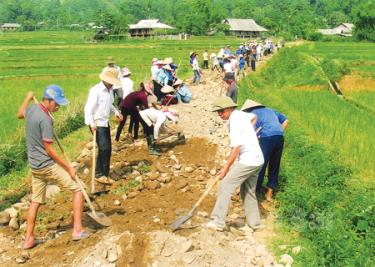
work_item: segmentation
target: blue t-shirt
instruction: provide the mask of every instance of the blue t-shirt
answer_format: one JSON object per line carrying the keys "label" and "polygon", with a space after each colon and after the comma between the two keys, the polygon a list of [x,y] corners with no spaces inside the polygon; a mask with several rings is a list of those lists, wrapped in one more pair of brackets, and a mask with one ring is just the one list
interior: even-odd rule
{"label": "blue t-shirt", "polygon": [[256,130],[260,127],[262,127],[261,131],[259,132],[260,138],[265,137],[280,135],[283,136],[283,129],[281,125],[287,118],[286,116],[272,109],[268,108],[264,107],[266,108],[256,108],[251,111],[251,113],[255,114],[257,117]]}

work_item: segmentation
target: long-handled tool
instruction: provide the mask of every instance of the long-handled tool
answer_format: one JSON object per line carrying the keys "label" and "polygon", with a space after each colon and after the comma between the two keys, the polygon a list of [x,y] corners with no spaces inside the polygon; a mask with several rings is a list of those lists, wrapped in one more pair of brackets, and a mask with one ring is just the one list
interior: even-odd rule
{"label": "long-handled tool", "polygon": [[182,224],[183,224],[192,217],[194,213],[197,208],[201,203],[203,200],[220,179],[220,177],[218,176],[206,190],[204,193],[194,205],[191,210],[187,214],[180,217],[170,225],[170,228],[174,231],[180,228]]}
{"label": "long-handled tool", "polygon": [[[103,226],[107,227],[112,225],[112,222],[110,218],[105,215],[105,214],[100,212],[96,212],[89,197],[86,192],[84,186],[82,182],[79,178],[77,174],[75,178],[84,196],[86,201],[88,204],[90,208],[91,212],[89,212],[86,214],[99,224]],[[71,166],[71,162],[69,158],[61,144],[59,139],[56,134],[55,130],[53,130],[53,134],[56,141],[63,155]],[[37,103],[39,102],[37,100],[34,96],[34,102]],[[53,118],[52,115],[51,118]]]}
{"label": "long-handled tool", "polygon": [[92,158],[92,169],[91,186],[91,194],[94,194],[96,192],[95,185],[95,178],[96,160],[96,128],[93,132],[93,141]]}

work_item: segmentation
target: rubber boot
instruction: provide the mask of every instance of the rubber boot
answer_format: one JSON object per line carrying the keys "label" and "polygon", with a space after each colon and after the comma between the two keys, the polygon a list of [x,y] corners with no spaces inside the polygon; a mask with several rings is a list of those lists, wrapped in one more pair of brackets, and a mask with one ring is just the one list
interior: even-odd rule
{"label": "rubber boot", "polygon": [[146,137],[148,148],[149,154],[152,155],[157,155],[157,156],[161,155],[160,152],[156,151],[154,148],[153,140],[153,136],[148,136]]}
{"label": "rubber boot", "polygon": [[154,141],[154,137],[155,136],[151,135],[151,139],[152,145],[153,150],[160,154],[161,152],[161,151],[156,145]]}

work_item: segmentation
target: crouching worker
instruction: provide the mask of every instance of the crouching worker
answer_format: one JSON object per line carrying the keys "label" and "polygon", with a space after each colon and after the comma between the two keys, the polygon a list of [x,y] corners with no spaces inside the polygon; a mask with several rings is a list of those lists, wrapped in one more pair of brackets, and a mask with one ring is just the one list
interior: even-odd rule
{"label": "crouching worker", "polygon": [[176,91],[175,94],[175,98],[179,101],[177,102],[189,103],[192,99],[192,95],[188,87],[182,80],[178,79],[174,82],[173,87]]}
{"label": "crouching worker", "polygon": [[28,162],[31,169],[32,177],[31,183],[32,189],[32,201],[27,216],[27,222],[26,235],[23,247],[25,249],[30,249],[41,243],[34,236],[35,223],[39,207],[45,202],[46,192],[46,186],[51,183],[56,184],[65,189],[72,191],[73,195],[73,225],[72,240],[79,240],[88,237],[88,233],[83,230],[82,223],[83,201],[83,195],[76,181],[76,171],[69,163],[57,154],[53,146],[53,139],[54,135],[52,113],[58,111],[60,107],[69,103],[65,97],[62,89],[56,85],[51,85],[46,88],[43,97],[43,101],[39,104],[34,104],[29,107],[29,103],[35,98],[32,92],[28,93],[17,114],[18,119],[26,119],[26,139]]}
{"label": "crouching worker", "polygon": [[[230,98],[226,96],[220,96],[214,102],[214,106],[213,111],[216,111],[223,120],[228,121],[231,151],[228,160],[224,167],[219,173],[219,177],[221,180],[217,195],[215,206],[211,214],[211,221],[206,224],[206,227],[220,231],[224,230],[226,218],[230,204],[232,195],[238,186],[240,186],[240,194],[244,204],[246,218],[248,226],[254,230],[260,228],[260,216],[257,199],[255,194],[258,174],[264,162],[263,157],[253,125],[251,122],[254,119],[255,115],[236,110],[237,104]],[[232,165],[238,157],[238,163],[233,166]]]}

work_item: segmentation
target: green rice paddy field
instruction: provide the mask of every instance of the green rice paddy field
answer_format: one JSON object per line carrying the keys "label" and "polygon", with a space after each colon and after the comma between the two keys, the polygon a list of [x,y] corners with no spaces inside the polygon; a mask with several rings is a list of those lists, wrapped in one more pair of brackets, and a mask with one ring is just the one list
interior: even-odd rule
{"label": "green rice paddy field", "polygon": [[[238,45],[240,41],[235,38],[196,38],[185,41],[163,40],[126,40],[119,42],[97,43],[85,43],[88,33],[52,32],[27,32],[23,33],[0,33],[0,111],[2,115],[0,119],[0,125],[7,125],[0,130],[0,144],[8,144],[23,123],[15,119],[15,114],[27,91],[32,90],[38,95],[42,94],[43,88],[50,84],[58,84],[65,90],[68,98],[72,100],[77,100],[79,104],[83,105],[90,87],[98,82],[98,75],[106,64],[107,56],[113,56],[119,66],[126,65],[132,72],[132,76],[136,83],[149,79],[150,75],[151,60],[154,56],[159,58],[172,57],[176,63],[182,65],[178,72],[180,77],[185,78],[191,76],[188,58],[190,50],[202,53],[204,49],[217,52],[220,47],[225,44]],[[64,116],[63,111],[59,116]]]}

